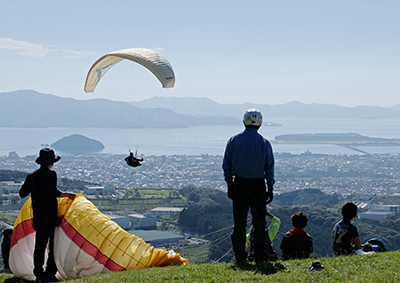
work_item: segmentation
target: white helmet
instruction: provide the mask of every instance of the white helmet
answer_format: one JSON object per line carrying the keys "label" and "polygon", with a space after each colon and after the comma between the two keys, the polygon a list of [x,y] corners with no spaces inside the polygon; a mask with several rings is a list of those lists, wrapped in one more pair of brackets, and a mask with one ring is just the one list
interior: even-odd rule
{"label": "white helmet", "polygon": [[256,109],[250,109],[246,111],[243,117],[243,122],[245,126],[253,125],[256,126],[261,126],[262,122],[262,116],[261,112]]}

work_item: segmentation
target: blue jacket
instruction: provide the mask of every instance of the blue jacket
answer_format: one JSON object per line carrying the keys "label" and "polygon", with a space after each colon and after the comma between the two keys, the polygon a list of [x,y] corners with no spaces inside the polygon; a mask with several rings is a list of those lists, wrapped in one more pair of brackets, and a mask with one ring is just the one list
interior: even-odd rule
{"label": "blue jacket", "polygon": [[262,178],[266,179],[268,187],[272,187],[275,181],[274,178],[274,158],[272,148],[270,142],[260,135],[256,129],[252,128],[246,128],[244,131],[230,138],[227,143],[223,160],[223,164],[222,166],[224,173],[225,181],[229,184],[233,184],[233,176],[237,176],[249,179],[258,178]]}

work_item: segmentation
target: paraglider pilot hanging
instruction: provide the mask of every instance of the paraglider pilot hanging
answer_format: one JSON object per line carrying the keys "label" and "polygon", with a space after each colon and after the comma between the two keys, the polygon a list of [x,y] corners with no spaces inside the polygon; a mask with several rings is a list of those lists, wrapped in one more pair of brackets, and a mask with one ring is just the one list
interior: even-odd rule
{"label": "paraglider pilot hanging", "polygon": [[143,165],[139,162],[144,160],[142,159],[144,158],[139,159],[134,156],[132,151],[131,153],[130,151],[130,155],[124,159],[128,165],[133,167],[137,167]]}

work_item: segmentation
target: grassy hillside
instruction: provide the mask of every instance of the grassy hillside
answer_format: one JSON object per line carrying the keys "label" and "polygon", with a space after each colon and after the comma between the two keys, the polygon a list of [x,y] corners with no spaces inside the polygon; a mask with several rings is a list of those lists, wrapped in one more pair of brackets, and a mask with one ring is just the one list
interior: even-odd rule
{"label": "grassy hillside", "polygon": [[[244,264],[240,266],[230,263],[206,264],[194,264],[187,266],[177,266],[126,271],[99,275],[68,281],[66,282],[79,282],[92,283],[105,282],[109,283],[138,282],[254,282],[320,282],[400,282],[400,252],[396,251],[365,256],[329,257],[320,259],[321,263],[325,266],[324,270],[307,272],[307,268],[312,265],[312,259],[281,262],[266,263],[262,265],[257,265],[252,263]],[[0,274],[0,282],[12,283],[21,281],[8,274]]]}

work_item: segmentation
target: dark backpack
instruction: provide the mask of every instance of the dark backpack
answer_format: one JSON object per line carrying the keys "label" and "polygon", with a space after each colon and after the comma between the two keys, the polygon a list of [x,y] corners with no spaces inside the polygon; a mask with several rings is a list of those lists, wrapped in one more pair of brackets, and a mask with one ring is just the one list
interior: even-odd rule
{"label": "dark backpack", "polygon": [[296,259],[300,259],[309,258],[312,251],[312,238],[307,234],[294,234],[291,230],[284,235],[282,242],[281,247],[284,251],[281,258],[283,260]]}
{"label": "dark backpack", "polygon": [[[268,233],[268,228],[265,228],[265,232],[264,230],[265,236],[265,244],[264,242],[265,251],[267,258],[266,260],[269,261],[276,261],[278,260],[278,256],[276,252],[274,251],[272,246],[272,242],[269,238]],[[252,261],[255,260],[254,255],[254,234],[255,230],[252,224],[251,228],[250,235],[249,241],[250,239],[250,253],[248,257],[248,260]]]}
{"label": "dark backpack", "polygon": [[387,251],[386,246],[383,240],[379,238],[372,238],[366,241],[372,245],[371,250],[375,252],[385,252]]}

